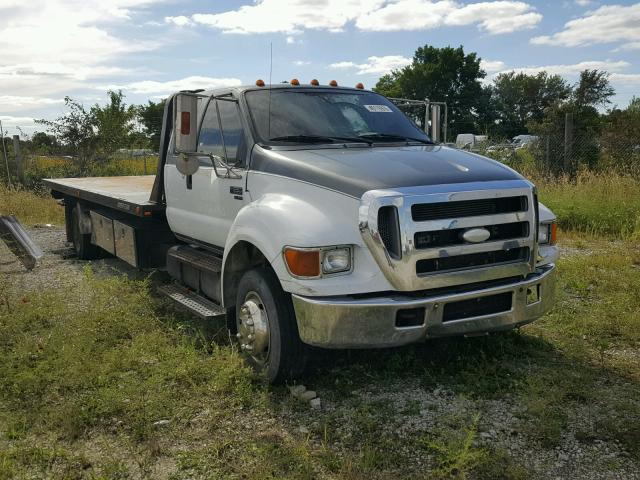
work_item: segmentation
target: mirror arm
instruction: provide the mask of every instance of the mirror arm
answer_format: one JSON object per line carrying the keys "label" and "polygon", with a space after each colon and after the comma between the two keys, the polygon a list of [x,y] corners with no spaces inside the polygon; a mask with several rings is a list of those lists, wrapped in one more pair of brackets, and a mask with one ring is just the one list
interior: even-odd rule
{"label": "mirror arm", "polygon": [[[233,170],[234,167],[226,163],[221,157],[208,153],[207,155],[210,159],[217,177],[222,178],[241,179],[243,176],[237,173]],[[222,175],[220,173],[218,170],[218,162],[226,169],[226,173]]]}

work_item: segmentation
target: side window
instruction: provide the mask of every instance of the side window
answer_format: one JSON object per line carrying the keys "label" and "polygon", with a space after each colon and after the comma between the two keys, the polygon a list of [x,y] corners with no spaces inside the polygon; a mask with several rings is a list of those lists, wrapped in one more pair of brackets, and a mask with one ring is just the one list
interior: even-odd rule
{"label": "side window", "polygon": [[198,152],[205,153],[209,153],[224,158],[224,151],[222,141],[222,136],[217,113],[215,100],[212,100],[209,104],[203,118],[198,141]]}
{"label": "side window", "polygon": [[244,162],[246,154],[246,142],[240,116],[239,108],[236,102],[232,101],[219,100],[218,105],[224,141],[224,147],[226,151],[226,163],[242,165]]}

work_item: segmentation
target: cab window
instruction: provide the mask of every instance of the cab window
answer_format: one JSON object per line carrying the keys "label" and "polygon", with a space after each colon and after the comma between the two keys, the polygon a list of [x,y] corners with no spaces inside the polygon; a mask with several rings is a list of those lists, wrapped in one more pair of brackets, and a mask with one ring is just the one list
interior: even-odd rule
{"label": "cab window", "polygon": [[243,165],[246,153],[246,142],[240,118],[239,107],[235,101],[220,99],[213,99],[209,104],[203,118],[198,141],[198,151],[202,153],[211,154],[221,157],[228,164]]}

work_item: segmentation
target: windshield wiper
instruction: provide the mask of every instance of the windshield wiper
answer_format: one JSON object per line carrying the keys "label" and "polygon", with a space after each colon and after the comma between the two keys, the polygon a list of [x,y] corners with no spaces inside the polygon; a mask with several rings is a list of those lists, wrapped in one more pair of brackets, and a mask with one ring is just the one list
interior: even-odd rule
{"label": "windshield wiper", "polygon": [[432,145],[435,143],[429,140],[422,139],[401,135],[381,133],[371,133],[367,134],[359,135],[359,137],[371,140],[378,140],[394,142],[395,141],[415,142]]}
{"label": "windshield wiper", "polygon": [[329,136],[311,135],[304,135],[289,135],[270,138],[269,141],[277,141],[301,143],[307,143],[312,144],[344,142],[363,143],[370,145],[372,142],[364,138],[356,137]]}

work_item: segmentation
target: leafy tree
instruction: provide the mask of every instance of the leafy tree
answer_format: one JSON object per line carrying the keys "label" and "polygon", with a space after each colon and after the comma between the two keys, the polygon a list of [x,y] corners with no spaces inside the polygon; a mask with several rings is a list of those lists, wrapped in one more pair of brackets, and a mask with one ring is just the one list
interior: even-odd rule
{"label": "leafy tree", "polygon": [[[545,152],[545,159],[548,165],[554,168],[560,168],[564,165],[568,165],[572,173],[581,165],[593,168],[597,166],[600,158],[600,147],[598,143],[603,123],[598,108],[610,102],[609,98],[615,93],[608,80],[608,73],[596,70],[586,70],[580,73],[580,79],[573,88],[572,93],[567,101],[552,105],[546,109],[542,120],[529,122],[529,127],[533,132],[546,138],[552,147]],[[568,114],[572,120],[572,140],[570,145],[564,146],[565,124]],[[569,153],[570,157],[564,158],[565,151]]]}
{"label": "leafy tree", "polygon": [[124,96],[122,92],[108,91],[109,102],[104,106],[96,104],[90,109],[90,115],[95,128],[97,151],[99,158],[103,159],[108,157],[121,148],[130,148],[134,146],[144,146],[144,140],[140,132],[136,131],[137,108],[132,105],[127,106],[124,100]]}
{"label": "leafy tree", "polygon": [[465,54],[462,46],[457,48],[449,47],[439,48],[427,45],[416,50],[411,65],[383,76],[377,83],[374,90],[386,96],[422,100],[427,98],[433,101],[446,101],[449,109],[448,126],[450,135],[454,136],[459,133],[474,131],[481,103],[482,87],[480,81],[486,74],[480,67],[480,58],[474,53]]}
{"label": "leafy tree", "polygon": [[35,151],[42,154],[50,154],[54,152],[59,146],[56,137],[52,135],[48,134],[44,132],[35,132],[31,138],[31,147]]}
{"label": "leafy tree", "polygon": [[65,105],[68,110],[66,114],[52,121],[41,119],[35,122],[44,125],[51,131],[58,141],[70,149],[76,156],[81,173],[86,173],[89,163],[94,159],[97,145],[97,137],[95,129],[95,122],[91,111],[87,111],[82,104],[67,96],[65,99]]}
{"label": "leafy tree", "polygon": [[535,75],[530,75],[523,73],[509,72],[498,75],[493,81],[493,85],[489,87],[495,121],[493,132],[496,136],[510,138],[516,135],[530,133],[526,125],[531,122],[539,122],[543,120],[545,109],[569,99],[571,88],[560,75],[551,75],[546,72],[541,72]]}
{"label": "leafy tree", "polygon": [[633,97],[626,109],[621,109],[615,108],[609,111],[602,123],[602,131],[600,138],[602,149],[606,156],[605,162],[612,166],[635,167],[640,166],[640,123],[640,98]]}
{"label": "leafy tree", "polygon": [[160,147],[160,140],[162,128],[163,117],[166,100],[165,98],[159,102],[148,101],[148,104],[139,106],[138,111],[139,119],[144,128],[145,133],[150,140],[150,147],[156,152],[158,152]]}
{"label": "leafy tree", "polygon": [[575,103],[578,107],[591,107],[595,108],[604,106],[610,103],[610,99],[615,93],[615,91],[609,82],[609,73],[604,71],[587,69],[581,72],[579,82],[575,85],[573,95]]}

